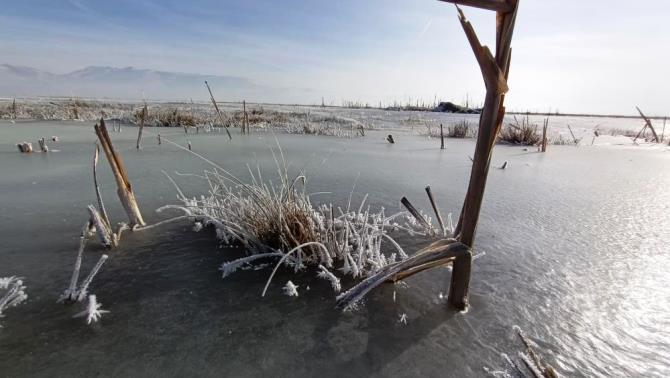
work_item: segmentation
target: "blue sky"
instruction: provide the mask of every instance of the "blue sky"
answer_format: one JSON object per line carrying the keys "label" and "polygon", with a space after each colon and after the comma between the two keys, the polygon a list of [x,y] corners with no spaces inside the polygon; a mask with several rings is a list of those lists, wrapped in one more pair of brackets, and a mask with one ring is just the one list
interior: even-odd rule
{"label": "blue sky", "polygon": [[[431,0],[303,1],[172,1],[144,0],[96,1],[92,0],[48,1],[25,0],[5,2],[0,18],[2,63],[30,66],[60,74],[91,65],[146,68],[158,70],[246,77],[260,85],[283,89],[291,99],[299,92],[303,103],[320,103],[322,98],[339,105],[343,99],[364,101],[372,103],[438,98],[460,102],[467,96],[475,103],[483,101],[484,88],[476,63],[458,22],[453,5]],[[670,114],[670,76],[667,68],[670,62],[670,4],[661,0],[622,1],[618,0],[522,0],[515,36],[508,109],[520,110],[632,114],[636,104],[650,113]],[[493,13],[465,8],[485,44],[493,45]]]}

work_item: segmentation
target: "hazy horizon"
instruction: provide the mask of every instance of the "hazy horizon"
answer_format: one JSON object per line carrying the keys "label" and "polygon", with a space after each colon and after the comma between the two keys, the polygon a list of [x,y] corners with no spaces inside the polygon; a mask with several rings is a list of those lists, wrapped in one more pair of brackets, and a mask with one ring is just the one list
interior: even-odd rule
{"label": "hazy horizon", "polygon": [[[5,55],[0,63],[30,67],[62,75],[90,66],[127,67],[200,76],[218,76],[242,80],[218,85],[215,92],[225,100],[246,100],[262,102],[320,104],[322,96],[327,104],[341,105],[342,100],[366,102],[373,106],[379,103],[444,100],[462,103],[467,96],[472,104],[481,104],[485,90],[475,59],[458,22],[453,5],[434,1],[415,2],[385,1],[321,3],[290,1],[279,4],[267,1],[245,3],[200,1],[188,2],[121,1],[112,3],[73,0],[65,2],[25,1],[6,6],[0,18],[0,30],[5,36],[0,43]],[[507,104],[510,111],[617,114],[634,114],[637,104],[648,114],[668,114],[666,93],[670,80],[665,68],[670,57],[669,51],[657,47],[669,45],[670,37],[662,28],[670,13],[668,5],[658,0],[637,3],[599,0],[585,4],[550,1],[522,0],[513,44],[514,50]],[[171,81],[105,82],[105,90],[116,95],[100,93],[98,97],[158,98],[165,93],[185,99],[205,99],[207,95],[201,82],[172,86]],[[468,8],[464,9],[485,44],[493,45],[494,15]],[[77,85],[58,82],[44,91],[61,91],[60,95],[80,95]],[[6,82],[0,96],[21,95],[21,82]],[[39,82],[29,88],[39,92]]]}

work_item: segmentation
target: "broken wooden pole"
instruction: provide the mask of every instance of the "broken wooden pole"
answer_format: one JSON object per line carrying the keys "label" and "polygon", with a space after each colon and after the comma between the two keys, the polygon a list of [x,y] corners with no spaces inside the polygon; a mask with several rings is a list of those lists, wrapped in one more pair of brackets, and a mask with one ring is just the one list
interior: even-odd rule
{"label": "broken wooden pole", "polygon": [[652,134],[656,143],[659,143],[659,139],[657,134],[649,118],[646,117],[640,109],[640,108],[636,106],[636,108],[640,115],[644,120],[645,122],[645,126],[649,128],[652,132]]}
{"label": "broken wooden pole", "polygon": [[161,142],[161,137],[160,133],[158,134],[157,135],[157,139],[158,145],[161,145],[162,141]]}
{"label": "broken wooden pole", "polygon": [[443,149],[445,148],[444,139],[443,124],[440,124],[440,129],[441,145],[441,149]]}
{"label": "broken wooden pole", "polygon": [[138,206],[135,196],[128,178],[126,170],[120,157],[114,149],[105,124],[104,119],[100,119],[100,124],[95,125],[96,134],[104,151],[117,184],[117,194],[129,218],[130,227],[140,226],[144,226],[145,224]]}
{"label": "broken wooden pole", "polygon": [[192,146],[190,141],[187,141],[188,149],[190,151],[192,151]]}
{"label": "broken wooden pole", "polygon": [[206,86],[209,92],[211,100],[214,106],[218,116],[221,123],[221,127],[225,127],[225,129],[228,135],[230,140],[232,140],[232,136],[229,131],[228,128],[223,119],[223,117],[219,109],[215,99],[209,86],[206,80],[205,82]]}
{"label": "broken wooden pole", "polygon": [[[486,185],[493,147],[502,124],[505,112],[504,102],[506,92],[508,91],[507,80],[509,73],[511,57],[511,43],[519,1],[515,0],[446,0],[450,3],[468,5],[497,11],[495,58],[487,46],[482,46],[472,26],[458,6],[459,19],[480,67],[486,88],[486,96],[479,123],[479,129],[469,184],[457,228],[458,232],[457,239],[472,249]],[[448,302],[454,308],[460,310],[467,309],[472,259],[471,253],[454,259]]]}
{"label": "broken wooden pole", "polygon": [[147,117],[148,111],[147,106],[145,103],[144,106],[141,111],[140,114],[140,122],[138,131],[138,135],[136,144],[136,148],[139,149],[141,148],[141,143],[142,135],[146,117]]}

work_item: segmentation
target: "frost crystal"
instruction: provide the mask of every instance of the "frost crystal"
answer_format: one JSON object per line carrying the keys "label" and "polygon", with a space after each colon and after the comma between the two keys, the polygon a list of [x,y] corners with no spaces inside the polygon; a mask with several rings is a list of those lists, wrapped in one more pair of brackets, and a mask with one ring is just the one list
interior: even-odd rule
{"label": "frost crystal", "polygon": [[85,310],[73,316],[73,318],[82,317],[86,317],[87,324],[91,324],[93,322],[97,322],[101,317],[105,313],[109,313],[109,311],[101,309],[102,305],[101,303],[98,303],[95,295],[89,295],[89,300],[87,306]]}

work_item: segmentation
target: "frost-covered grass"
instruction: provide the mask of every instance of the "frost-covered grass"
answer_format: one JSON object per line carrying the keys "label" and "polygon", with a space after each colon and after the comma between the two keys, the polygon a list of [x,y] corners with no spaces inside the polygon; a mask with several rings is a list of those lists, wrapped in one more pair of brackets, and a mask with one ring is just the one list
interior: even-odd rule
{"label": "frost-covered grass", "polygon": [[362,278],[373,274],[383,267],[408,257],[393,236],[403,232],[413,235],[434,235],[434,230],[428,230],[406,212],[388,214],[383,207],[375,210],[366,204],[367,196],[354,208],[350,197],[346,206],[335,206],[331,204],[314,205],[305,189],[306,177],[302,175],[289,176],[286,163],[279,149],[279,157],[275,156],[278,169],[278,183],[264,179],[260,170],[249,170],[249,182],[244,182],[203,157],[218,169],[204,172],[209,191],[198,197],[188,197],[177,187],[180,205],[169,205],[160,209],[175,208],[180,209],[195,220],[197,229],[207,226],[214,228],[217,236],[224,245],[244,245],[248,256],[224,263],[221,267],[223,278],[241,268],[262,259],[280,259],[276,267],[283,265],[296,272],[311,267],[319,270],[318,276],[328,281],[337,293],[342,288],[336,274]]}
{"label": "frost-covered grass", "polygon": [[521,118],[520,122],[515,116],[514,118],[514,122],[508,124],[500,130],[499,140],[500,142],[518,145],[524,145],[533,146],[538,144],[542,139],[541,135],[538,132],[538,125],[531,122],[529,117]]}

